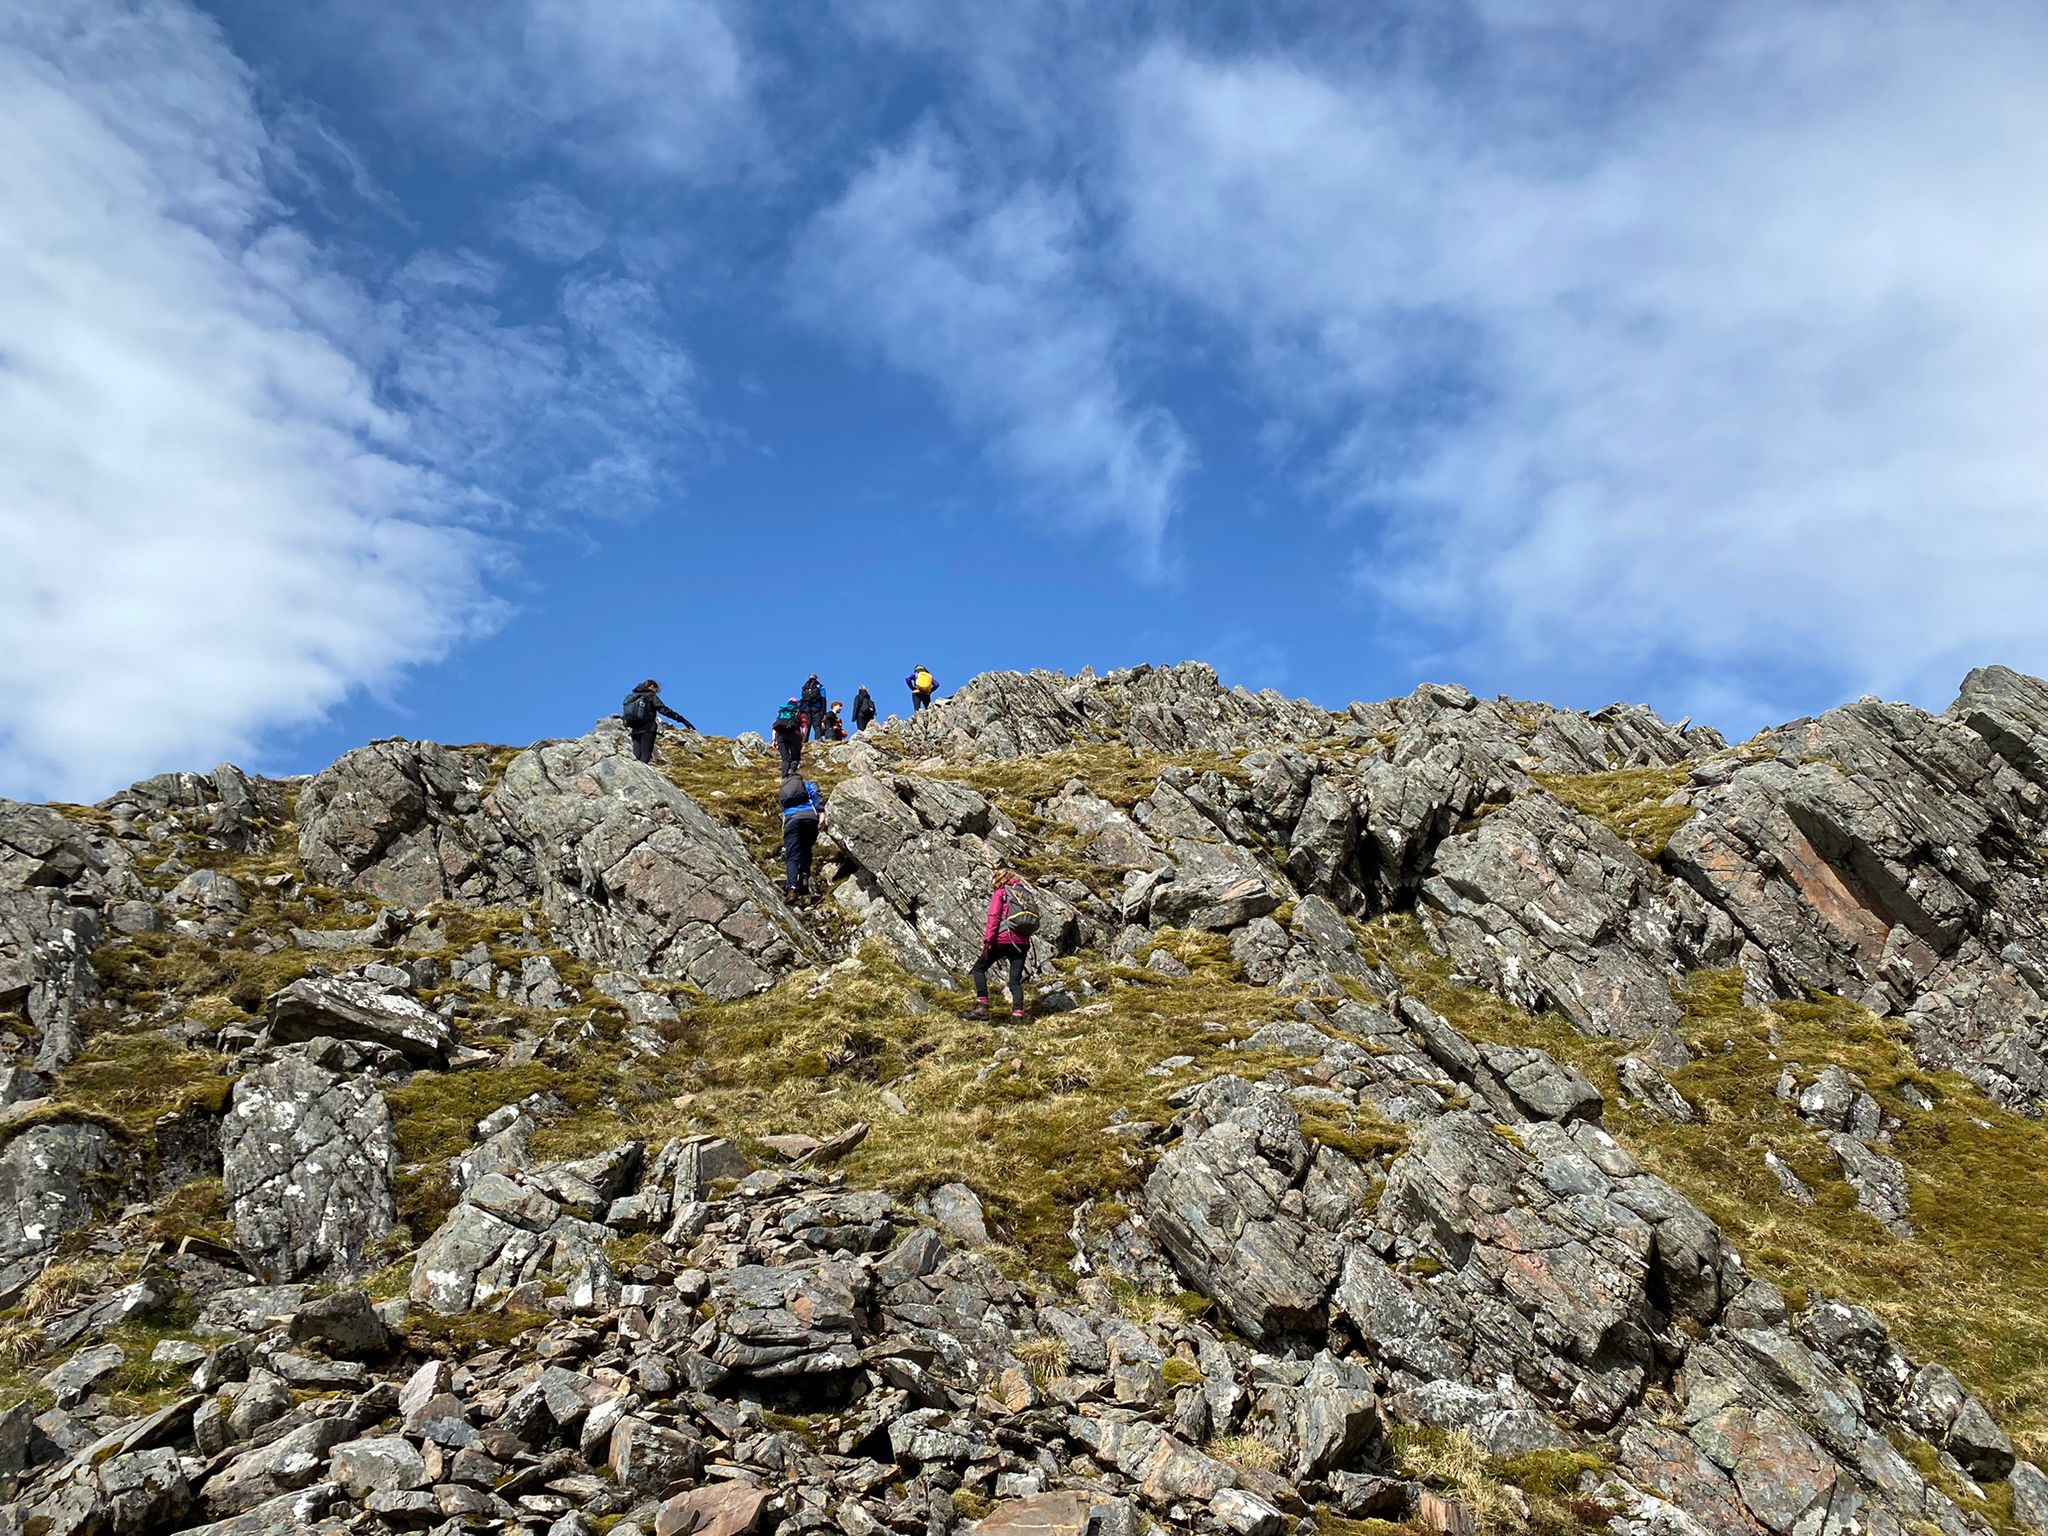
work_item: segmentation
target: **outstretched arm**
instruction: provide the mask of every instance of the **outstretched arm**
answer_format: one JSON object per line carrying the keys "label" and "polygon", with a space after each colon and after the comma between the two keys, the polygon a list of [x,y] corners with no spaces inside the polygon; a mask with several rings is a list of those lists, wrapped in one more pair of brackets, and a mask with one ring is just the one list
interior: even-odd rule
{"label": "outstretched arm", "polygon": [[695,727],[688,721],[686,717],[656,700],[655,707],[659,714],[681,724],[684,728],[695,731]]}

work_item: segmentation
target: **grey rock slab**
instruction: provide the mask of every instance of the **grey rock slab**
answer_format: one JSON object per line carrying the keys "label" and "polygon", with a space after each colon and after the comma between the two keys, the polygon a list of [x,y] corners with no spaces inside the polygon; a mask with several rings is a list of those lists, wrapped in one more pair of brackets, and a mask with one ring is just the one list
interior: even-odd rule
{"label": "grey rock slab", "polygon": [[83,1400],[99,1382],[121,1368],[125,1361],[124,1351],[118,1346],[110,1343],[84,1348],[40,1379],[39,1385],[51,1394],[59,1408],[73,1407]]}
{"label": "grey rock slab", "polygon": [[359,976],[306,977],[280,990],[268,1002],[268,1036],[276,1042],[287,1043],[329,1037],[357,1041],[394,1049],[416,1064],[437,1065],[444,1061],[455,1040],[449,1022],[407,993]]}
{"label": "grey rock slab", "polygon": [[404,1436],[386,1435],[360,1438],[336,1446],[330,1461],[330,1473],[335,1483],[353,1498],[363,1498],[374,1493],[405,1491],[427,1488],[431,1480],[419,1451]]}
{"label": "grey rock slab", "polygon": [[240,1453],[204,1485],[201,1496],[207,1509],[217,1517],[246,1513],[296,1491],[307,1489],[325,1478],[334,1447],[349,1439],[352,1432],[344,1420],[324,1418],[295,1428],[269,1444]]}
{"label": "grey rock slab", "polygon": [[391,1116],[380,1091],[368,1080],[343,1078],[288,1054],[238,1079],[222,1131],[223,1180],[238,1243],[280,1278],[358,1275],[376,1267],[376,1244],[396,1223],[397,1144]]}
{"label": "grey rock slab", "polygon": [[990,1241],[981,1202],[972,1189],[964,1184],[952,1183],[937,1187],[930,1196],[933,1219],[944,1229],[971,1246],[986,1246]]}

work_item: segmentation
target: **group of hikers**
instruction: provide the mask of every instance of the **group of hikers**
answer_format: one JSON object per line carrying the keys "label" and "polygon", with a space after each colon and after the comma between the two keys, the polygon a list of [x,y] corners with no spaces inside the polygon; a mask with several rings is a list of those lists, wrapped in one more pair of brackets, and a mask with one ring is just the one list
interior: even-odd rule
{"label": "group of hikers", "polygon": [[[810,881],[816,841],[825,824],[825,806],[817,784],[801,775],[802,749],[807,742],[847,740],[840,701],[829,704],[817,674],[810,674],[800,691],[778,710],[771,732],[780,759],[781,777],[777,797],[782,822],[785,865],[784,899],[794,905],[812,900]],[[997,870],[987,915],[981,954],[970,973],[977,1000],[966,1018],[989,1019],[990,972],[1005,967],[1013,1019],[1024,1018],[1023,976],[1040,915],[1037,897],[1014,871]],[[664,717],[693,732],[691,721],[661,701],[659,681],[649,679],[636,686],[625,698],[621,712],[637,761],[651,763],[660,719]],[[934,674],[921,663],[904,680],[911,693],[913,715],[928,708],[938,687]],[[855,731],[866,730],[876,718],[876,707],[865,685],[856,692],[851,714]]]}

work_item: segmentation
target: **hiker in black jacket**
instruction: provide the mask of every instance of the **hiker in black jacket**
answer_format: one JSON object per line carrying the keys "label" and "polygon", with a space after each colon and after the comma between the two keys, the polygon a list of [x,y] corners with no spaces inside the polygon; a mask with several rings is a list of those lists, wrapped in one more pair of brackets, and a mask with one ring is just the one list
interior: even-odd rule
{"label": "hiker in black jacket", "polygon": [[805,738],[805,723],[799,698],[792,696],[778,711],[771,729],[771,737],[778,751],[781,773],[785,778],[798,772]]}
{"label": "hiker in black jacket", "polygon": [[651,679],[636,686],[623,702],[621,716],[630,733],[634,755],[640,763],[651,763],[658,725],[658,717],[664,716],[693,732],[696,728],[682,715],[666,706],[659,697],[660,683]]}
{"label": "hiker in black jacket", "polygon": [[876,706],[864,684],[858,690],[852,705],[852,720],[856,731],[864,731],[872,724],[877,714]]}
{"label": "hiker in black jacket", "polygon": [[801,711],[804,719],[806,740],[815,740],[821,738],[824,719],[827,712],[826,694],[816,673],[811,674],[803,686],[800,695]]}

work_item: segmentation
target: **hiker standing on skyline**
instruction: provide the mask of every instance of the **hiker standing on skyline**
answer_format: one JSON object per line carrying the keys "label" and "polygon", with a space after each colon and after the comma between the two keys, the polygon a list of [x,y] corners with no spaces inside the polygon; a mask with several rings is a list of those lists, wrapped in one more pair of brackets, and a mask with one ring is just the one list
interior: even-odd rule
{"label": "hiker standing on skyline", "polygon": [[998,871],[989,906],[982,953],[969,974],[978,999],[966,1018],[981,1020],[989,1018],[989,971],[999,961],[1007,965],[1013,1022],[1025,1018],[1023,977],[1031,940],[1039,928],[1040,916],[1037,897],[1013,870]]}
{"label": "hiker standing on skyline", "polygon": [[682,715],[664,704],[659,697],[660,683],[650,678],[636,686],[626,697],[622,704],[621,717],[629,732],[634,756],[640,763],[651,763],[658,726],[658,718],[664,716],[693,732],[696,728]]}
{"label": "hiker standing on skyline", "polygon": [[912,696],[912,714],[924,711],[929,707],[937,686],[935,677],[928,667],[920,663],[905,680]]}
{"label": "hiker standing on skyline", "polygon": [[876,717],[877,712],[875,703],[863,684],[858,690],[852,705],[852,717],[854,729],[858,731],[866,731]]}
{"label": "hiker standing on skyline", "polygon": [[816,673],[809,676],[800,692],[800,703],[807,741],[818,739],[822,734],[826,708],[826,694]]}

